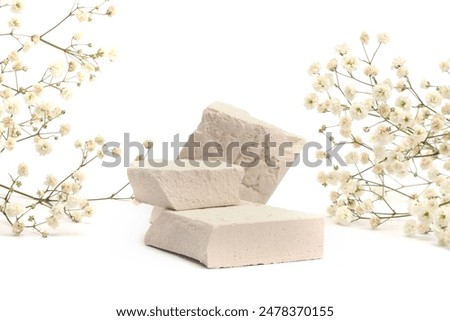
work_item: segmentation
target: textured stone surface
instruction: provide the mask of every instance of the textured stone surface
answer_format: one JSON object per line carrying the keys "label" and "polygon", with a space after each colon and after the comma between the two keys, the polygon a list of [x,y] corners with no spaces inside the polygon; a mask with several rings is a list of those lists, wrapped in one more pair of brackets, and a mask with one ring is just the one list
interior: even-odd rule
{"label": "textured stone surface", "polygon": [[128,177],[137,201],[147,203],[155,206],[177,210],[181,210],[210,207],[230,205],[239,203],[239,188],[245,171],[239,166],[222,163],[218,166],[213,168],[201,163],[196,166],[190,165],[189,162],[184,162],[185,166],[181,167],[171,161],[167,166],[161,167],[132,167],[128,168]]}
{"label": "textured stone surface", "polygon": [[[186,145],[180,152],[180,159],[219,160],[240,165],[252,163],[257,157],[260,162],[245,168],[245,173],[240,192],[241,199],[257,203],[266,203],[289,168],[285,165],[294,160],[295,153],[299,152],[304,143],[303,139],[295,135],[286,132],[274,126],[254,118],[245,111],[224,103],[216,102],[206,108],[203,114],[202,120],[195,132],[190,136],[188,145],[193,146],[192,142],[200,142],[200,148],[195,148],[189,153]],[[276,147],[270,147],[270,156],[263,144],[266,134],[270,134],[270,140],[276,143]],[[223,156],[217,150],[210,142],[218,142],[222,147]],[[248,152],[242,152],[243,143],[258,143],[257,147],[248,145],[244,148]],[[205,154],[203,148],[208,142],[211,147]],[[211,157],[213,153],[219,153],[219,155]],[[292,143],[291,148],[286,143]],[[280,149],[282,142],[284,147]]]}
{"label": "textured stone surface", "polygon": [[148,231],[145,238],[145,244],[158,248],[190,257],[199,261],[210,268],[230,267],[263,264],[277,263],[320,258],[323,256],[323,231],[324,225],[323,218],[305,215],[298,212],[257,204],[247,205],[242,205],[183,211],[161,210]]}

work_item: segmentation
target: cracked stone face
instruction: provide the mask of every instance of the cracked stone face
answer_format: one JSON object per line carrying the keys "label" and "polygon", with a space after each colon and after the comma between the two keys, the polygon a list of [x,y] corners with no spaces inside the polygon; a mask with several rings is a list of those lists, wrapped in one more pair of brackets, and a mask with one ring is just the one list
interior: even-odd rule
{"label": "cracked stone face", "polygon": [[254,118],[245,111],[221,102],[215,102],[204,110],[202,119],[196,130],[190,137],[188,142],[181,151],[179,158],[208,161],[213,162],[217,160],[242,166],[246,170],[240,189],[240,198],[247,201],[264,204],[266,203],[288,170],[290,163],[294,162],[295,154],[299,152],[305,143],[304,139],[267,123]]}

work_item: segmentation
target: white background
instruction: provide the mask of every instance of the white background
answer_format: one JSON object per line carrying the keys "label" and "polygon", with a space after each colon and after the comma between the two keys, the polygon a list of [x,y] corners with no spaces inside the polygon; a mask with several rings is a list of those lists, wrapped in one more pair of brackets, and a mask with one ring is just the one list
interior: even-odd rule
{"label": "white background", "polygon": [[[154,139],[156,148],[179,132],[183,139],[197,126],[203,109],[213,101],[220,100],[248,110],[251,114],[312,140],[323,141],[316,131],[322,123],[320,115],[303,109],[303,97],[311,91],[311,80],[305,71],[311,62],[325,62],[333,56],[335,44],[346,42],[359,49],[359,33],[365,29],[372,35],[384,31],[390,32],[392,41],[383,52],[386,61],[379,68],[389,68],[391,59],[398,56],[407,57],[414,81],[440,74],[436,64],[450,55],[450,44],[447,40],[448,12],[443,1],[429,1],[419,4],[382,1],[158,1],[131,0],[116,2],[118,15],[106,23],[95,24],[95,32],[85,33],[96,42],[119,49],[119,58],[115,63],[106,65],[95,84],[82,87],[67,107],[73,133],[67,141],[103,134],[109,139],[121,141],[124,132],[129,132],[133,140]],[[366,226],[340,227],[327,220],[324,260],[230,269],[209,270],[194,262],[145,246],[143,240],[147,227],[151,206],[125,203],[97,203],[95,217],[85,224],[64,226],[47,240],[27,232],[20,238],[10,236],[6,225],[0,226],[0,319],[8,320],[116,320],[115,308],[148,308],[156,306],[245,308],[256,310],[262,305],[334,305],[335,315],[330,320],[443,319],[447,312],[450,261],[448,249],[438,247],[432,239],[410,239],[402,236],[401,225],[394,224],[374,232]],[[276,206],[320,214],[325,212],[328,192],[315,182],[317,170],[301,166],[291,169],[269,203]],[[86,189],[90,194],[107,195],[126,180],[125,167],[91,171]],[[25,15],[39,26],[56,19],[72,5],[71,1],[42,1],[38,4],[28,0]],[[28,156],[37,172],[62,171],[71,161],[70,156],[54,156],[51,164],[33,154]]]}

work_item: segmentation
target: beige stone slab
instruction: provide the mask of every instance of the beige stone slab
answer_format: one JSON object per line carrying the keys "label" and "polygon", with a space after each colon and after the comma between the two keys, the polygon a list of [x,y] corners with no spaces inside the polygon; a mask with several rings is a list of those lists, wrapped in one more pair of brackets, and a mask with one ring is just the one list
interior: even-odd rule
{"label": "beige stone slab", "polygon": [[[300,137],[289,133],[272,125],[252,117],[245,111],[227,104],[216,101],[205,109],[200,123],[194,133],[189,137],[189,142],[180,152],[180,159],[211,160],[219,160],[244,166],[250,165],[245,168],[245,173],[240,192],[241,199],[252,202],[265,204],[272,194],[289,168],[287,164],[294,161],[295,153],[299,152],[304,144],[304,140]],[[266,134],[270,134],[270,140],[275,143],[275,147],[264,148]],[[193,148],[189,155],[187,145],[193,146],[192,142],[199,142],[201,147]],[[212,156],[217,150],[215,143],[219,143],[221,147],[219,154]],[[204,151],[204,146],[208,144],[208,150]],[[258,143],[257,147],[252,143]],[[259,158],[259,162],[253,162]]]}
{"label": "beige stone slab", "polygon": [[277,263],[321,258],[323,254],[323,244],[324,222],[322,217],[308,215],[293,211],[258,204],[248,205],[242,205],[183,211],[160,210],[158,216],[150,227],[145,238],[145,244],[158,248],[190,257],[201,262],[209,268],[215,268]]}
{"label": "beige stone slab", "polygon": [[177,210],[183,210],[210,207],[231,205],[239,203],[239,189],[245,171],[239,166],[223,163],[216,167],[209,167],[202,163],[194,166],[184,161],[184,167],[177,165],[174,161],[170,161],[167,166],[161,167],[153,167],[149,166],[141,167],[132,167],[128,168],[128,177],[137,201],[147,203],[155,206]]}

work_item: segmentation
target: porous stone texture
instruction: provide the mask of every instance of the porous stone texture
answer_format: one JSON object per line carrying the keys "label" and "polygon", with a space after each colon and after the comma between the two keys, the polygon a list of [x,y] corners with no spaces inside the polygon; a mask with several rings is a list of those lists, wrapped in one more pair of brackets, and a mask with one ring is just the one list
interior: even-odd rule
{"label": "porous stone texture", "polygon": [[[180,159],[190,159],[212,161],[218,160],[243,166],[245,167],[245,175],[240,190],[240,199],[258,203],[265,204],[276,188],[289,168],[288,164],[294,161],[295,156],[301,149],[305,142],[302,138],[284,131],[272,125],[254,118],[245,111],[221,102],[215,102],[204,110],[202,120],[179,155]],[[270,135],[270,141],[276,143],[271,146],[265,143],[267,135]],[[201,147],[195,147],[195,142],[199,142]]]}
{"label": "porous stone texture", "polygon": [[324,222],[322,217],[311,216],[292,211],[258,204],[242,205],[183,211],[174,211],[161,208],[157,217],[146,234],[145,243],[151,246],[186,256],[199,261],[209,268],[231,267],[286,262],[311,259],[320,259],[323,255],[323,244]]}
{"label": "porous stone texture", "polygon": [[239,166],[222,163],[218,166],[214,167],[209,167],[201,162],[199,162],[194,166],[188,162],[184,162],[184,167],[180,166],[173,161],[169,161],[166,167],[151,167],[147,163],[145,167],[128,167],[128,177],[137,201],[147,203],[155,206],[177,210],[182,210],[211,207],[231,205],[239,203],[239,188],[245,171]]}

